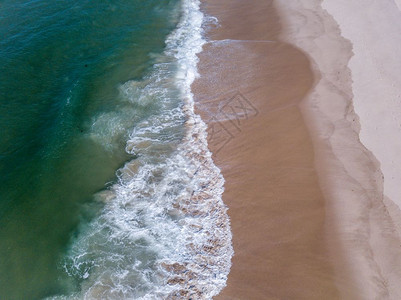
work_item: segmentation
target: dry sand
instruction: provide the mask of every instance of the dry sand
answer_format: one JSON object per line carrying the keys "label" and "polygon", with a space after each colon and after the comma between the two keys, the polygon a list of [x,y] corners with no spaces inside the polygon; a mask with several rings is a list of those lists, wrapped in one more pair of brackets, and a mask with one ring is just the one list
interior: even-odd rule
{"label": "dry sand", "polygon": [[[380,163],[380,167],[384,178],[384,201],[399,233],[401,233],[401,146],[401,61],[399,57],[401,50],[401,1],[362,1],[357,0],[347,1],[337,1],[325,0],[324,6],[336,19],[339,23],[342,35],[352,41],[354,54],[349,63],[353,81],[352,87],[354,108],[360,119],[361,127],[360,138],[363,144],[373,153]],[[361,5],[365,9],[360,9]]]}
{"label": "dry sand", "polygon": [[356,112],[360,118],[361,126],[360,138],[363,143],[376,157],[380,162],[380,166],[384,176],[384,193],[401,208],[401,60],[401,12],[394,1],[326,0],[323,5],[339,23],[343,36],[352,41],[354,54],[349,63],[352,74],[353,83],[352,88],[354,96],[353,101]]}
{"label": "dry sand", "polygon": [[351,73],[347,66],[352,53],[352,44],[343,38],[336,22],[321,6],[318,0],[267,1],[259,0],[205,0],[202,7],[207,13],[218,18],[220,26],[211,29],[208,33],[209,42],[200,55],[199,71],[201,76],[193,85],[198,111],[209,127],[209,142],[216,164],[221,168],[226,181],[223,199],[228,206],[232,224],[234,255],[232,268],[227,286],[216,299],[401,299],[401,263],[400,240],[390,213],[395,216],[394,204],[383,205],[383,181],[378,161],[359,141],[359,121],[352,104]]}
{"label": "dry sand", "polygon": [[[353,42],[343,38],[336,22],[321,6],[319,1],[297,0],[289,2],[277,0],[277,7],[282,13],[283,29],[282,38],[291,42],[307,53],[312,63],[315,74],[320,74],[320,78],[312,92],[302,103],[302,110],[314,143],[316,167],[321,187],[326,199],[327,216],[326,221],[327,227],[334,230],[327,235],[330,252],[335,266],[337,283],[343,299],[401,299],[401,266],[400,239],[395,220],[398,210],[390,200],[385,198],[383,192],[383,177],[379,163],[371,152],[362,145],[359,138],[359,119],[353,110],[354,90],[351,83],[360,71],[357,67],[350,70],[347,66],[352,55]],[[359,2],[360,6],[354,7],[348,1],[349,19],[363,18],[371,8],[364,2]],[[366,12],[361,15],[354,14],[357,9]],[[374,124],[380,123],[379,119],[368,120]],[[382,110],[379,101],[376,105],[376,110]],[[343,259],[338,260],[338,252],[342,253]],[[397,138],[392,132],[388,139]],[[365,46],[370,52],[369,44]],[[336,2],[332,6],[341,5]],[[366,61],[361,66],[370,62]]]}

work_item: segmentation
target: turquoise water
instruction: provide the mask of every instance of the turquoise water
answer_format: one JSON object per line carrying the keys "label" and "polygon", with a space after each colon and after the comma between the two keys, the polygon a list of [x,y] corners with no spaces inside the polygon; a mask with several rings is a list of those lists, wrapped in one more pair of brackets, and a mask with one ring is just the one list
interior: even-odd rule
{"label": "turquoise water", "polygon": [[224,181],[207,148],[205,124],[194,112],[190,85],[196,76],[197,55],[203,46],[202,28],[207,20],[200,11],[198,0],[118,0],[98,1],[0,0],[0,243],[0,299],[152,299],[179,298],[208,299],[217,294],[225,285],[232,255],[231,236],[226,208],[221,200]]}
{"label": "turquoise water", "polygon": [[[79,222],[84,222],[95,209],[85,210],[83,204],[91,202],[94,194],[115,178],[115,170],[130,157],[125,151],[125,142],[135,119],[139,120],[150,113],[151,108],[132,109],[131,103],[122,101],[119,86],[129,80],[143,78],[153,63],[151,53],[161,53],[165,45],[165,38],[178,22],[177,1],[127,0],[97,1],[1,0],[0,5],[0,172],[0,299],[37,299],[66,290],[60,277],[66,276],[58,265]],[[121,127],[107,128],[107,124],[94,124],[93,120],[106,112],[115,115],[115,121],[120,123]],[[120,112],[130,106],[125,115]]]}

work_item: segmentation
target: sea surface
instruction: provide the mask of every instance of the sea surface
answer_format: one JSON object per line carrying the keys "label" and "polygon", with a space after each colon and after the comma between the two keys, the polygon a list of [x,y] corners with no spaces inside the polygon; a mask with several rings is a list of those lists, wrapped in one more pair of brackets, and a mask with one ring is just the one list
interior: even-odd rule
{"label": "sea surface", "polygon": [[105,1],[73,0],[0,0],[0,299],[210,299],[225,286],[232,254],[231,235],[226,209],[221,199],[224,181],[219,169],[214,165],[207,145],[205,124],[194,112],[190,86],[196,76],[197,53],[201,51],[204,40],[202,36],[204,27],[214,20],[203,15],[196,0],[109,0]]}

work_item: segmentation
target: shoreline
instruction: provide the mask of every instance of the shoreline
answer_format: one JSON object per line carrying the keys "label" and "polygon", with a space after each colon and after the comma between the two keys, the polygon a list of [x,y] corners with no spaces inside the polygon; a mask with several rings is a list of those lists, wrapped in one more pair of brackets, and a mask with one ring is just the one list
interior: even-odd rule
{"label": "shoreline", "polygon": [[352,77],[357,70],[347,68],[352,54],[352,43],[343,38],[337,23],[321,6],[321,1],[296,0],[289,3],[282,1],[222,1],[218,3],[208,0],[203,0],[202,9],[219,20],[219,27],[212,28],[207,32],[208,42],[199,55],[198,69],[201,76],[192,85],[197,112],[208,126],[209,144],[216,165],[221,169],[226,182],[223,199],[229,210],[233,235],[234,258],[226,287],[216,299],[339,299],[369,299],[373,297],[396,299],[401,297],[401,289],[396,282],[401,276],[400,235],[394,218],[400,213],[398,207],[384,196],[382,175],[379,162],[359,141],[360,121],[353,109]]}

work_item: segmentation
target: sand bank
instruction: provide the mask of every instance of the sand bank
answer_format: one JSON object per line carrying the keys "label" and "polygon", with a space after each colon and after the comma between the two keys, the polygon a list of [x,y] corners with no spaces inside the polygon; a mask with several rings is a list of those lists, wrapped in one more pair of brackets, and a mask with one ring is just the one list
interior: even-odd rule
{"label": "sand bank", "polygon": [[235,255],[227,287],[217,299],[400,299],[401,258],[399,237],[392,218],[396,211],[383,204],[383,181],[379,163],[359,140],[359,119],[353,110],[352,78],[348,63],[352,55],[352,44],[343,38],[336,22],[321,6],[320,1],[259,1],[214,1],[204,0],[203,10],[219,19],[220,26],[208,31],[209,42],[200,55],[199,69],[201,76],[193,85],[199,113],[209,126],[209,145],[226,180],[226,191],[223,196],[231,217]]}

